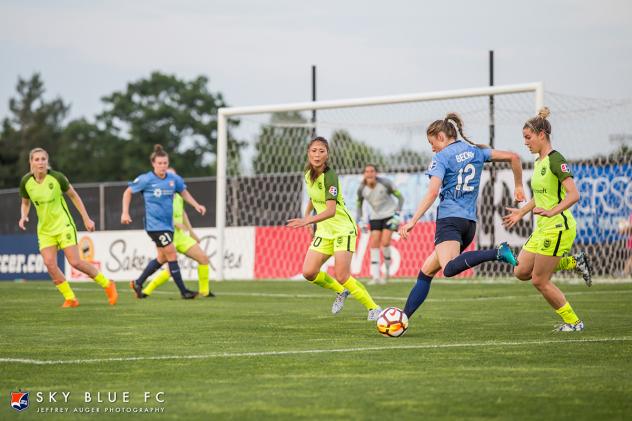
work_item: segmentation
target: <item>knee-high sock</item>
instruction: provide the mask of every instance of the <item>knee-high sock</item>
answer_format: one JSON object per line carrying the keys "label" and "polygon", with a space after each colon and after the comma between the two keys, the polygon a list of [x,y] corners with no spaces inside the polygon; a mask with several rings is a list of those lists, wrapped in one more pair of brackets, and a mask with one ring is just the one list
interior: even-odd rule
{"label": "knee-high sock", "polygon": [[314,281],[310,281],[310,283],[320,286],[324,288],[333,290],[337,293],[341,293],[344,291],[344,287],[338,282],[325,272],[320,271]]}
{"label": "knee-high sock", "polygon": [[72,300],[76,299],[75,295],[68,281],[65,281],[60,284],[55,285],[57,288],[63,296],[65,300]]}
{"label": "knee-high sock", "polygon": [[148,285],[141,291],[147,295],[151,295],[154,290],[161,285],[167,282],[171,276],[169,270],[165,270],[161,271],[157,276],[152,279]]}
{"label": "knee-high sock", "polygon": [[93,279],[95,282],[104,288],[106,288],[109,284],[109,279],[104,276],[102,272],[98,272],[98,273]]}
{"label": "knee-high sock", "polygon": [[390,275],[391,255],[391,246],[386,246],[382,248],[382,252],[384,260],[385,268],[385,274],[387,279]]}
{"label": "knee-high sock", "polygon": [[487,250],[480,250],[465,252],[456,257],[447,263],[443,270],[444,276],[451,277],[480,264],[484,262],[497,260],[497,249],[491,249]]}
{"label": "knee-high sock", "polygon": [[162,265],[163,264],[159,263],[157,259],[154,259],[149,262],[144,270],[140,276],[136,281],[137,284],[142,286],[146,279],[159,269]]}
{"label": "knee-high sock", "polygon": [[409,294],[407,301],[405,305],[404,312],[409,319],[426,299],[431,285],[432,277],[427,275],[420,271],[418,275],[417,281],[415,285]]}
{"label": "knee-high sock", "polygon": [[371,275],[373,279],[378,279],[380,276],[380,249],[378,248],[371,248],[370,251],[370,269]]}
{"label": "knee-high sock", "polygon": [[168,261],[169,270],[181,294],[183,294],[188,291],[182,279],[182,278],[178,262],[176,261]]}
{"label": "knee-high sock", "polygon": [[561,258],[556,267],[555,270],[556,271],[574,270],[576,267],[576,259],[572,256],[566,256]]}
{"label": "knee-high sock", "polygon": [[350,291],[351,295],[356,299],[368,309],[370,310],[379,307],[374,301],[366,289],[360,286],[360,282],[351,276],[342,286]]}
{"label": "knee-high sock", "polygon": [[575,324],[576,322],[580,320],[568,302],[566,302],[562,307],[556,310],[556,313],[563,319],[564,323]]}
{"label": "knee-high sock", "polygon": [[209,264],[205,265],[198,265],[197,271],[198,275],[198,279],[199,285],[198,290],[201,295],[206,295],[210,292],[209,283]]}

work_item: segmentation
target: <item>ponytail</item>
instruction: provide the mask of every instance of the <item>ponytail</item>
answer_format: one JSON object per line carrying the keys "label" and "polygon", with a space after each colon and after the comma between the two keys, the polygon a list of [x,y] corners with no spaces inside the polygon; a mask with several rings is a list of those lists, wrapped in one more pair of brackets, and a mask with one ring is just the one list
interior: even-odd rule
{"label": "ponytail", "polygon": [[159,144],[154,144],[154,149],[151,155],[150,156],[150,161],[153,163],[156,157],[168,157],[168,155],[161,145]]}
{"label": "ponytail", "polygon": [[449,112],[443,120],[437,120],[430,124],[427,129],[427,136],[435,136],[442,132],[450,139],[457,139],[457,133],[467,142],[474,146],[481,148],[487,148],[487,145],[473,143],[464,133],[463,128],[463,123],[460,117],[455,112]]}

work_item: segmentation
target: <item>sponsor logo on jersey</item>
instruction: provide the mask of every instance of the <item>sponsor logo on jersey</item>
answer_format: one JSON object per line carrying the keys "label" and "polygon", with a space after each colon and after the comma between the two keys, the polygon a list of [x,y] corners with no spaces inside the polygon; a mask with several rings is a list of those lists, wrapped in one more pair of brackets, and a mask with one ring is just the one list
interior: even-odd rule
{"label": "sponsor logo on jersey", "polygon": [[568,165],[569,164],[563,163],[560,168],[563,173],[570,173],[570,169]]}
{"label": "sponsor logo on jersey", "polygon": [[155,188],[153,191],[153,195],[156,197],[161,197],[162,193],[162,190],[159,188]]}
{"label": "sponsor logo on jersey", "polygon": [[330,194],[335,197],[335,195],[336,197],[338,192],[336,187],[334,186],[330,186],[329,191],[328,189],[329,194]]}
{"label": "sponsor logo on jersey", "polygon": [[29,392],[11,392],[11,407],[17,411],[22,411],[28,408],[29,404]]}

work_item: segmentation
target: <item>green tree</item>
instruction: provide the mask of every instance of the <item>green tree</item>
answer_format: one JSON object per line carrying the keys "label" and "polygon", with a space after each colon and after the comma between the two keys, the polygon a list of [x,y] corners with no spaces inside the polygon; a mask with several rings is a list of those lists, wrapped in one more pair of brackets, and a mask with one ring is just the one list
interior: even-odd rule
{"label": "green tree", "polygon": [[394,153],[389,154],[386,160],[385,170],[392,171],[425,171],[432,158],[427,154],[422,152],[418,152],[408,148],[404,148]]}
{"label": "green tree", "polygon": [[307,121],[299,112],[283,112],[272,114],[269,124],[263,126],[255,144],[255,155],[253,159],[253,169],[256,174],[298,172],[303,170],[306,158],[306,148],[311,135],[311,130],[307,125]]}
{"label": "green tree", "polygon": [[[161,144],[170,154],[170,162],[182,176],[200,176],[212,174],[216,165],[208,165],[217,150],[217,109],[226,105],[221,94],[209,92],[208,86],[208,78],[201,76],[189,81],[182,80],[173,75],[168,75],[158,72],[153,72],[148,79],[142,79],[128,84],[124,92],[116,92],[102,99],[107,109],[97,117],[110,135],[125,139],[124,146],[120,152],[117,170],[126,178],[132,177],[148,169],[148,158],[155,144]],[[229,160],[228,167],[233,170],[239,167],[239,151],[242,144],[229,135]],[[235,126],[238,122],[230,121],[229,126]]]}
{"label": "green tree", "polygon": [[353,139],[350,133],[345,130],[338,130],[333,133],[330,140],[331,152],[329,161],[331,166],[337,171],[342,172],[361,172],[366,164],[370,163],[376,165],[381,169],[386,161],[384,155],[378,150],[360,141]]}
{"label": "green tree", "polygon": [[56,98],[50,101],[44,99],[44,84],[39,74],[35,73],[28,79],[19,78],[16,88],[17,96],[9,101],[10,116],[3,119],[0,137],[0,177],[0,188],[17,187],[22,176],[29,171],[28,155],[30,150],[36,147],[41,147],[47,150],[51,156],[51,165],[56,165],[56,153],[63,130],[63,123],[68,113],[70,107],[60,98]]}

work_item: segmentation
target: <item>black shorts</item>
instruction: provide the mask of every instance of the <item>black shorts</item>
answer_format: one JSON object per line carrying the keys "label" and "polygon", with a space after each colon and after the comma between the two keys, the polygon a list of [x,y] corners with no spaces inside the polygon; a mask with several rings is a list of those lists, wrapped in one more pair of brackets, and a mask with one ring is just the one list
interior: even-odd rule
{"label": "black shorts", "polygon": [[387,217],[389,218],[379,219],[371,219],[369,220],[370,230],[373,231],[377,231],[386,230],[390,229],[387,223],[392,217]]}
{"label": "black shorts", "polygon": [[461,246],[460,248],[461,252],[471,244],[475,235],[476,227],[476,222],[467,219],[456,217],[439,218],[436,223],[435,246],[446,241],[456,241],[460,242]]}
{"label": "black shorts", "polygon": [[174,235],[174,231],[147,231],[147,233],[150,237],[157,247],[161,248],[167,246],[173,242]]}

